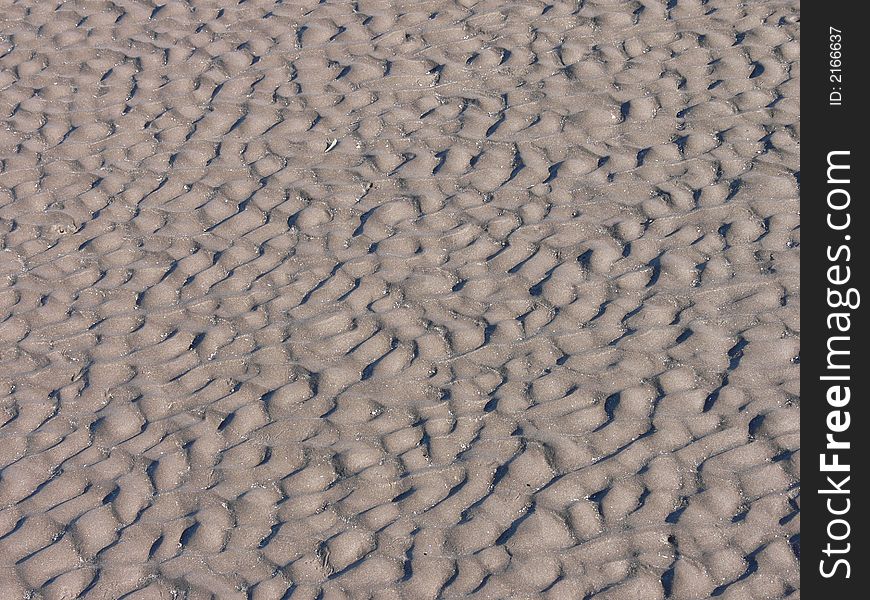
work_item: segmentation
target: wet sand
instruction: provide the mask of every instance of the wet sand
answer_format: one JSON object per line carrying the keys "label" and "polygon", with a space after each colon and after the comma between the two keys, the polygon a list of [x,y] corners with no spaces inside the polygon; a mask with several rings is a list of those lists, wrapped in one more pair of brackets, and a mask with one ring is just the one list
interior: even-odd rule
{"label": "wet sand", "polygon": [[74,1],[65,3],[3,0],[0,21],[0,583],[5,599],[583,599],[610,600],[799,598],[799,14],[797,1],[671,0],[562,2],[428,1]]}

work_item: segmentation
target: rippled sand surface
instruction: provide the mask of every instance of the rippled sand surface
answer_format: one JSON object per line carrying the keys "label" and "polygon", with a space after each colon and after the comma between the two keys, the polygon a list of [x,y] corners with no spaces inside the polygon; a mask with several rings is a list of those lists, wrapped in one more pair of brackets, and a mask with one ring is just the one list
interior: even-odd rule
{"label": "rippled sand surface", "polygon": [[799,288],[799,3],[795,1],[676,0],[502,1],[75,1],[1,0],[0,37],[0,585],[3,599],[312,599],[774,599],[799,597]]}

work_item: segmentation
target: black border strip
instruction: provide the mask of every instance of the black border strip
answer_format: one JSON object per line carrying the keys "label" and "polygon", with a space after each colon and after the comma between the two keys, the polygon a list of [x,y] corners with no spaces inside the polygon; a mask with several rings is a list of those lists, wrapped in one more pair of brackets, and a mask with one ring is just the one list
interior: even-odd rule
{"label": "black border strip", "polygon": [[[863,464],[869,451],[864,430],[869,424],[865,406],[865,384],[862,363],[866,327],[858,297],[848,290],[863,291],[868,237],[864,232],[870,221],[863,207],[866,151],[859,130],[867,127],[861,90],[865,67],[862,57],[870,30],[858,15],[861,3],[842,1],[803,3],[801,61],[803,67],[801,136],[802,140],[801,168],[806,174],[801,191],[802,211],[801,262],[802,392],[801,413],[802,461],[801,520],[801,586],[804,597],[848,600],[867,597],[865,550],[867,543],[862,522],[868,478]],[[822,467],[822,462],[849,465],[848,471]],[[854,306],[836,306],[842,298]],[[839,445],[829,448],[828,435]]]}

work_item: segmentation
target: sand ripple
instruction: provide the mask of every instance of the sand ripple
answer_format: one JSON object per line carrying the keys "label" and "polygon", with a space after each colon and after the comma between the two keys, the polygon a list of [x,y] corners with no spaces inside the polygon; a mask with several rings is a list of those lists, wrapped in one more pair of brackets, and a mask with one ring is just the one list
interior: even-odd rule
{"label": "sand ripple", "polygon": [[2,3],[0,49],[0,580],[4,599],[524,599],[798,598],[799,318],[798,5],[797,1],[680,0],[559,2],[171,0],[163,5],[133,0]]}

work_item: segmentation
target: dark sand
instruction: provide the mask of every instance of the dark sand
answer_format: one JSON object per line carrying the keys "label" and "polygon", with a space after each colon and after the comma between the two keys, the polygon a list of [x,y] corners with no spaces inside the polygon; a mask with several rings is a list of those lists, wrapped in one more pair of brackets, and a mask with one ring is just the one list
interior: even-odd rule
{"label": "dark sand", "polygon": [[550,2],[231,0],[177,2],[0,0],[0,584],[2,600],[313,599],[798,599],[799,411],[798,1],[711,0]]}

